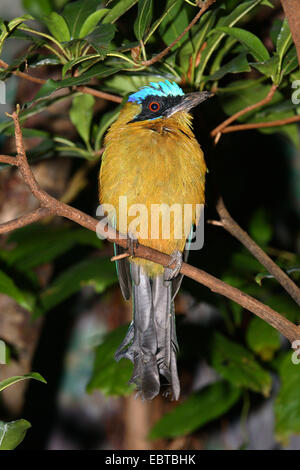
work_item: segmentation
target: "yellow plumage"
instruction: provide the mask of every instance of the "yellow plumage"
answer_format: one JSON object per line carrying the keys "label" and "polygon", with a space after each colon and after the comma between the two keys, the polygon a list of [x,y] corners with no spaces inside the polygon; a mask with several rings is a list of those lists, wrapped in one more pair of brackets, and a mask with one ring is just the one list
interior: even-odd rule
{"label": "yellow plumage", "polygon": [[[118,210],[120,197],[127,196],[128,208],[133,204],[144,204],[148,210],[148,232],[146,237],[138,235],[138,229],[135,233],[140,243],[171,255],[174,250],[183,251],[186,239],[186,234],[182,229],[182,237],[174,239],[174,218],[171,212],[171,230],[169,239],[162,239],[160,225],[158,239],[151,239],[151,204],[181,204],[192,204],[195,209],[196,204],[204,204],[205,198],[204,194],[206,167],[202,151],[191,130],[192,116],[185,112],[177,112],[170,117],[129,123],[140,110],[140,105],[133,103],[127,103],[122,110],[117,120],[111,127],[105,138],[105,150],[102,160],[100,175],[100,203],[112,204],[117,210],[116,228],[120,231]],[[162,267],[149,261],[134,258],[130,261],[143,265],[150,276],[164,272]],[[128,219],[128,225],[136,217],[131,215]],[[196,222],[196,212],[194,208],[193,221]]]}

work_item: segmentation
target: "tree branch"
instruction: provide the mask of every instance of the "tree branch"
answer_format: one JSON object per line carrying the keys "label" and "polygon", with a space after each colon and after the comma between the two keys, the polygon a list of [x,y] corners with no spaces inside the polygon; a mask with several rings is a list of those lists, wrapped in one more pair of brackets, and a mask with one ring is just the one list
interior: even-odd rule
{"label": "tree branch", "polygon": [[253,123],[247,124],[243,124],[231,126],[226,127],[222,132],[223,134],[228,133],[240,131],[245,130],[257,129],[262,128],[267,128],[283,126],[289,124],[295,123],[300,121],[300,115],[297,115],[286,118],[274,121],[268,122]]}
{"label": "tree branch", "polygon": [[[44,208],[38,208],[38,209],[20,217],[6,223],[0,224],[0,234],[8,233],[9,232],[31,224],[40,220],[50,215],[51,215],[51,213],[48,209]],[[1,160],[3,158],[1,157],[0,157]]]}
{"label": "tree branch", "polygon": [[[29,81],[39,84],[43,84],[46,82],[44,81],[46,80],[35,77],[34,77],[26,73],[24,73],[20,71],[12,71],[12,74],[16,75]],[[1,67],[5,69],[9,68],[9,65],[2,60],[0,60],[0,67]]]}
{"label": "tree branch", "polygon": [[[99,230],[98,220],[88,215],[57,200],[48,194],[39,187],[32,172],[27,160],[24,148],[21,130],[18,118],[18,114],[15,112],[11,115],[14,121],[17,152],[18,167],[26,183],[40,203],[42,208],[27,215],[8,223],[0,225],[0,233],[5,233],[36,221],[49,214],[62,216],[76,223],[93,231]],[[205,286],[214,292],[222,295],[236,302],[246,309],[255,314],[267,322],[285,336],[291,343],[296,339],[300,338],[300,327],[292,323],[277,312],[250,296],[203,271],[187,264],[183,263],[180,272],[188,277]],[[135,250],[135,256],[152,261],[166,267],[172,261],[170,256],[148,247],[142,245],[138,245]],[[128,240],[119,233],[115,233],[114,229],[108,227],[107,230],[101,230],[101,234],[105,236],[109,241],[117,244],[126,249],[128,245]],[[0,162],[3,160],[0,155]]]}
{"label": "tree branch", "polygon": [[300,64],[300,4],[299,0],[281,0],[281,2],[284,12],[289,24],[293,39],[297,52],[299,66]]}
{"label": "tree branch", "polygon": [[222,226],[232,235],[239,240],[268,271],[273,275],[299,306],[300,306],[300,289],[286,273],[266,254],[236,222],[229,213],[221,196],[219,198],[216,207]]}
{"label": "tree branch", "polygon": [[154,57],[148,60],[141,62],[142,65],[147,66],[153,65],[155,63],[159,61],[169,53],[170,51],[182,38],[197,22],[201,16],[205,13],[216,0],[206,0],[206,2],[202,5],[201,9],[196,15],[190,23],[178,37],[168,46],[162,51]]}
{"label": "tree branch", "polygon": [[89,94],[98,98],[101,98],[106,100],[111,101],[118,103],[120,103],[122,102],[122,98],[120,96],[114,95],[97,90],[94,89],[86,86],[76,86],[77,90],[83,92],[81,93]]}
{"label": "tree branch", "polygon": [[18,160],[14,157],[4,155],[0,155],[0,159],[1,163],[5,163],[6,164],[18,166]]}
{"label": "tree branch", "polygon": [[246,107],[243,109],[239,111],[227,119],[222,123],[219,125],[214,129],[210,132],[211,137],[214,137],[223,132],[224,132],[225,128],[227,127],[234,121],[245,114],[266,104],[270,102],[272,99],[277,89],[277,85],[273,84],[270,89],[266,97],[258,102]]}

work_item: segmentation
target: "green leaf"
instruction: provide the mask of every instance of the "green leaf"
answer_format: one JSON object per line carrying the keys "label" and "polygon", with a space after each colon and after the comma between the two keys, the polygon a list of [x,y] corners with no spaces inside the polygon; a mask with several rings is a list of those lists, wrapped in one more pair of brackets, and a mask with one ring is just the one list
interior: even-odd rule
{"label": "green leaf", "polygon": [[55,91],[62,88],[67,87],[76,86],[86,84],[93,78],[103,78],[107,77],[116,73],[120,70],[120,67],[107,67],[102,64],[96,64],[87,71],[83,73],[79,76],[65,79],[60,81],[56,81],[52,79],[48,79],[46,83],[40,88],[39,92],[35,95],[35,100],[46,97],[50,95]]}
{"label": "green leaf", "polygon": [[251,350],[255,353],[260,356],[263,361],[268,361],[272,360],[274,355],[276,351],[280,349],[280,340],[279,333],[271,326],[267,323],[261,319],[256,317],[252,318],[246,332],[246,338],[247,344]]}
{"label": "green leaf", "polygon": [[[278,84],[281,82],[282,78],[285,74],[289,73],[298,66],[298,62],[297,57],[295,46],[293,46],[295,52],[294,56],[290,54],[284,62],[283,61],[284,58],[291,45],[293,44],[292,37],[287,19],[285,18],[283,22],[276,41],[276,54],[278,57],[278,62],[279,60],[276,82]],[[294,60],[295,62],[295,66],[293,66]]]}
{"label": "green leaf", "polygon": [[272,26],[270,30],[270,37],[272,41],[275,48],[276,48],[277,39],[281,29],[283,21],[281,19],[277,18],[275,18],[272,24]]}
{"label": "green leaf", "polygon": [[[187,4],[182,0],[178,0],[175,7],[173,7],[166,17],[162,22],[159,28],[159,31],[165,44],[169,45],[174,41],[189,24],[189,19],[187,9]],[[181,45],[188,39],[184,36],[173,48],[174,50],[181,47]],[[172,0],[168,0],[166,4],[167,9],[171,6],[173,2]]]}
{"label": "green leaf", "polygon": [[225,382],[221,381],[208,386],[197,392],[192,394],[189,398],[175,408],[170,412],[165,414],[154,426],[151,430],[149,435],[149,439],[170,438],[186,435],[192,432],[219,417],[223,415],[232,408],[235,403],[240,399],[241,391],[237,388]]}
{"label": "green leaf", "polygon": [[69,61],[70,62],[65,63],[62,69],[62,78],[65,78],[65,76],[69,70],[73,68],[74,66],[86,61],[91,61],[99,58],[100,61],[100,57],[101,58],[99,54],[94,54],[88,54]]}
{"label": "green leaf", "polygon": [[257,69],[259,71],[264,75],[271,78],[274,83],[276,80],[276,76],[278,69],[279,63],[279,59],[278,55],[275,55],[271,57],[271,58],[264,62],[260,62],[250,63],[250,65]]}
{"label": "green leaf", "polygon": [[273,9],[274,7],[274,5],[273,5],[271,0],[263,0],[261,4],[261,5],[268,6]]}
{"label": "green leaf", "polygon": [[298,70],[296,70],[291,73],[289,78],[290,82],[292,82],[296,80],[300,80],[300,70],[298,67]]}
{"label": "green leaf", "polygon": [[139,1],[137,0],[118,0],[115,5],[107,14],[103,19],[103,23],[113,23],[115,22],[125,13],[133,6]]}
{"label": "green leaf", "polygon": [[36,61],[30,61],[30,66],[31,68],[35,68],[46,65],[53,65],[55,66],[61,64],[61,60],[58,58],[53,54],[48,56],[39,55]]}
{"label": "green leaf", "polygon": [[93,118],[93,109],[95,101],[94,97],[90,95],[86,94],[81,94],[74,97],[72,103],[70,111],[70,118],[72,122],[76,128],[79,134],[86,144],[87,145],[89,144],[90,132],[91,123]]}
{"label": "green leaf", "polygon": [[255,213],[250,222],[249,227],[249,231],[250,235],[258,244],[263,245],[267,245],[272,238],[273,233],[271,224],[269,222],[268,217],[264,209],[258,209]]}
{"label": "green leaf", "polygon": [[265,397],[269,395],[271,387],[271,375],[266,371],[257,363],[252,354],[241,345],[231,341],[219,333],[215,333],[211,347],[211,362],[213,367],[227,380],[234,385],[240,387],[245,387],[253,391],[262,393]]}
{"label": "green leaf", "polygon": [[120,105],[111,111],[104,113],[101,117],[98,128],[95,140],[95,149],[96,151],[100,149],[102,144],[103,137],[106,131],[117,118],[119,116],[120,110],[122,106]]}
{"label": "green leaf", "polygon": [[117,396],[128,395],[134,390],[134,386],[128,384],[133,370],[133,365],[129,360],[123,359],[118,362],[115,361],[114,355],[117,349],[122,342],[126,334],[129,325],[124,325],[107,334],[99,346],[97,347],[92,376],[88,385],[87,386],[87,391],[91,392],[96,389],[101,391],[105,396]]}
{"label": "green leaf", "polygon": [[[238,4],[238,6],[228,15],[219,19],[217,27],[227,26],[231,28],[237,23],[242,20],[244,16],[251,13],[253,9],[261,3],[261,0],[249,0]],[[217,32],[213,29],[210,36],[208,40],[205,48],[201,54],[201,57],[196,78],[196,84],[200,85],[204,71],[209,60],[213,53],[217,48],[222,40],[225,36],[225,33]]]}
{"label": "green leaf", "polygon": [[206,78],[207,82],[209,80],[219,80],[229,73],[234,73],[249,72],[251,69],[249,65],[247,60],[247,56],[245,53],[241,53],[236,57],[220,68],[214,74],[207,77]]}
{"label": "green leaf", "polygon": [[274,278],[274,276],[269,274],[268,272],[264,273],[258,273],[255,277],[255,282],[261,286],[262,286],[262,280],[266,279],[267,278]]}
{"label": "green leaf", "polygon": [[85,286],[90,286],[94,288],[97,293],[101,293],[117,281],[115,270],[113,265],[110,261],[99,258],[93,258],[77,263],[66,270],[54,280],[52,284],[42,293],[41,298],[42,307],[44,311],[48,311],[78,291]]}
{"label": "green leaf", "polygon": [[80,31],[88,17],[97,10],[97,8],[99,5],[99,0],[88,0],[90,1],[82,0],[77,0],[66,5],[62,13],[68,25],[70,33],[71,39],[80,38]]}
{"label": "green leaf", "polygon": [[218,26],[233,26],[237,22],[243,19],[245,16],[250,14],[255,7],[262,3],[262,0],[248,0],[250,1],[237,2],[237,5],[231,13],[219,19]]}
{"label": "green leaf", "polygon": [[[255,280],[261,287],[262,285],[262,280],[265,279],[275,279],[275,276],[267,272],[263,272],[265,273],[258,273],[255,278]],[[290,268],[285,270],[288,275],[289,275],[292,273],[300,272],[300,267],[294,267],[294,266]]]}
{"label": "green leaf", "polygon": [[[37,114],[41,112],[53,104],[67,99],[75,93],[71,92],[65,94],[52,97],[46,97],[42,99],[38,99],[30,102],[24,103],[23,107],[19,114],[19,119],[21,123],[22,123],[28,118]],[[7,119],[0,123],[0,133],[7,135],[13,135],[14,132],[14,128],[12,119]],[[53,142],[51,142],[51,138],[38,144],[40,151],[45,150],[45,157],[46,155],[46,150],[50,151],[50,146],[53,150]],[[26,153],[34,153],[31,149]],[[26,129],[24,132],[26,133]],[[46,145],[43,144],[46,143]]]}
{"label": "green leaf", "polygon": [[[236,112],[265,98],[270,90],[270,86],[259,83],[255,80],[246,80],[239,80],[234,82],[234,89],[231,93],[231,86],[226,87],[225,90],[229,90],[221,96],[222,106],[226,114],[231,115],[236,113]],[[256,109],[238,118],[238,121],[242,122],[246,121],[248,122],[250,117],[256,113]],[[280,92],[276,91],[271,102],[274,104],[279,102],[283,98]]]}
{"label": "green leaf", "polygon": [[[299,146],[299,142],[298,127],[296,123],[294,124],[288,124],[284,126],[279,126],[275,127],[265,128],[258,129],[260,133],[270,134],[278,132],[286,135],[292,141],[296,148],[300,147]],[[272,122],[276,120],[285,119],[296,115],[293,111],[271,112],[267,114],[262,117],[262,112],[258,111],[255,115],[248,120],[252,123],[263,122]]]}
{"label": "green leaf", "polygon": [[95,28],[93,32],[85,38],[88,43],[91,44],[94,49],[103,57],[107,53],[109,49],[109,45],[113,38],[115,34],[116,29],[114,25],[108,24],[102,24]]}
{"label": "green leaf", "polygon": [[135,35],[138,40],[142,40],[143,37],[146,31],[148,30],[152,17],[153,4],[152,0],[139,0],[138,5],[138,12],[137,17],[134,24],[134,31]]}
{"label": "green leaf", "polygon": [[[217,14],[217,10],[208,10],[205,14],[201,16],[200,21],[191,29],[189,34],[190,38],[180,47],[179,53],[179,57],[180,67],[182,67],[186,73],[189,71],[190,65],[190,59],[193,55],[193,61],[196,62],[196,58],[199,54],[202,48],[205,41],[208,35],[208,33],[212,28],[215,22]],[[218,66],[216,70],[215,71],[220,67]],[[205,46],[204,50],[207,48]]]}
{"label": "green leaf", "polygon": [[22,4],[24,9],[26,10],[33,16],[40,19],[46,15],[49,15],[52,11],[53,9],[50,0],[22,0]]}
{"label": "green leaf", "polygon": [[0,450],[12,450],[16,448],[23,440],[25,436],[27,431],[31,426],[31,425],[27,420],[21,419],[16,421],[8,422],[0,421]]}
{"label": "green leaf", "polygon": [[176,4],[178,0],[172,0],[167,6],[163,14],[154,22],[146,36],[143,42],[146,44],[150,38],[154,33],[163,21],[171,11]]}
{"label": "green leaf", "polygon": [[[250,273],[256,274],[255,273],[262,268],[262,266],[257,259],[254,258],[249,252],[245,250],[246,251],[237,252],[233,254],[231,260],[232,266],[235,270],[235,272],[243,273],[243,275],[246,275]],[[238,278],[241,282],[240,287],[244,286],[244,281],[240,275],[239,274]]]}
{"label": "green leaf", "polygon": [[270,58],[269,54],[267,50],[259,38],[252,33],[243,29],[224,26],[215,28],[217,32],[218,31],[223,32],[236,39],[242,43],[246,48],[253,56],[253,57],[259,61],[265,61]]}
{"label": "green leaf", "polygon": [[210,68],[210,75],[212,75],[219,70],[223,61],[224,57],[228,54],[236,43],[237,41],[236,39],[229,37],[228,37],[224,40],[222,48],[219,48],[219,49],[215,55],[214,60],[213,58],[212,64]]}
{"label": "green leaf", "polygon": [[15,18],[8,23],[9,24],[4,24],[3,21],[0,21],[0,33],[1,31],[0,38],[0,53],[1,53],[3,45],[4,42],[7,37],[11,35],[13,31],[25,21],[35,19],[30,15],[27,14],[20,17]]}
{"label": "green leaf", "polygon": [[12,233],[8,239],[8,243],[12,243],[15,247],[12,251],[6,250],[0,253],[0,258],[4,260],[9,266],[17,267],[20,271],[27,271],[35,267],[52,261],[66,252],[76,245],[88,245],[100,249],[102,245],[102,241],[98,239],[95,233],[89,231],[83,228],[75,228],[52,226],[40,224],[32,224],[32,225],[22,228]]}
{"label": "green leaf", "polygon": [[155,82],[164,79],[163,75],[154,75],[153,73],[144,75],[131,75],[123,73],[119,73],[110,78],[105,82],[105,86],[107,90],[114,92],[123,96],[127,94],[135,91],[139,88],[149,85],[150,82],[153,81]]}
{"label": "green leaf", "polygon": [[38,373],[36,372],[31,372],[33,373],[26,374],[22,376],[16,376],[5,379],[4,380],[0,382],[0,391],[2,391],[8,387],[20,381],[22,381],[28,379],[34,379],[44,383],[47,383],[45,379]]}
{"label": "green leaf", "polygon": [[51,0],[53,5],[56,10],[59,10],[63,8],[66,3],[70,1],[71,0]]}
{"label": "green leaf", "polygon": [[89,34],[93,32],[98,23],[106,14],[109,10],[104,8],[96,11],[88,16],[84,22],[80,30],[79,35],[80,38],[83,38]]}
{"label": "green leaf", "polygon": [[276,49],[276,47],[277,39],[281,29],[283,21],[281,19],[277,18],[275,18],[272,24],[269,34],[275,49]]}
{"label": "green leaf", "polygon": [[5,80],[12,75],[13,72],[19,69],[22,65],[29,64],[29,62],[31,67],[30,59],[29,50],[24,54],[23,54],[16,59],[12,61],[8,67],[4,69],[0,72],[0,80]]}
{"label": "green leaf", "polygon": [[19,305],[28,310],[32,312],[34,304],[34,299],[33,295],[28,292],[23,291],[17,287],[13,280],[6,274],[0,270],[0,292],[14,299]]}
{"label": "green leaf", "polygon": [[292,357],[295,352],[287,352],[280,360],[278,369],[281,381],[281,387],[276,399],[274,406],[275,418],[275,433],[277,440],[286,445],[289,439],[292,435],[300,433],[300,398],[299,394],[300,384],[300,365],[293,364]]}
{"label": "green leaf", "polygon": [[276,51],[278,54],[281,60],[289,48],[292,44],[292,38],[287,18],[285,18],[282,24],[282,26],[278,35],[276,43]]}
{"label": "green leaf", "polygon": [[47,26],[50,32],[53,36],[56,39],[60,42],[70,41],[70,32],[66,22],[63,16],[60,15],[55,12],[51,12],[50,15],[47,16],[43,18],[43,21]]}
{"label": "green leaf", "polygon": [[290,74],[293,71],[297,68],[299,68],[298,59],[297,54],[296,47],[293,45],[291,49],[288,51],[283,60],[282,65],[281,72],[282,76]]}
{"label": "green leaf", "polygon": [[34,19],[31,14],[26,14],[15,18],[8,22],[7,29],[10,31],[17,26],[24,22],[29,20],[33,20]]}
{"label": "green leaf", "polygon": [[273,295],[267,300],[267,304],[272,308],[287,318],[292,322],[299,323],[300,317],[299,307],[295,303],[292,299],[284,294],[280,295]]}

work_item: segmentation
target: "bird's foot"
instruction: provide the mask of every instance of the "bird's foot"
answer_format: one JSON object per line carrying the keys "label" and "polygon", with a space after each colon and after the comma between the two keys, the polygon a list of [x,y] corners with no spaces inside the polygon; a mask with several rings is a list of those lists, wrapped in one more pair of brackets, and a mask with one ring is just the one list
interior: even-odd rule
{"label": "bird's foot", "polygon": [[181,252],[177,250],[176,250],[169,256],[171,256],[171,260],[169,264],[165,267],[164,274],[164,279],[167,280],[171,280],[176,277],[179,273],[183,262],[183,257]]}
{"label": "bird's foot", "polygon": [[128,232],[127,244],[126,251],[131,255],[129,256],[134,256],[135,254],[136,249],[139,243],[138,240],[134,234],[130,232]]}

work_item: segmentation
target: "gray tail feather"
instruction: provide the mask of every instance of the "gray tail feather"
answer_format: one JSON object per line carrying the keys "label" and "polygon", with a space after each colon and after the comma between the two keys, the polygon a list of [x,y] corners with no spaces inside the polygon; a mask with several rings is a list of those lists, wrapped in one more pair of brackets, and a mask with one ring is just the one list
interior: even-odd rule
{"label": "gray tail feather", "polygon": [[143,399],[151,400],[160,392],[160,376],[164,377],[168,384],[168,388],[163,395],[172,395],[177,401],[180,393],[180,388],[177,370],[176,357],[178,349],[175,327],[175,318],[174,303],[172,299],[172,281],[165,281],[162,275],[152,279],[137,265],[131,264],[133,303],[133,319],[126,336],[115,355],[117,361],[123,358],[130,359],[134,365],[133,373],[130,382],[135,384],[138,392]]}

